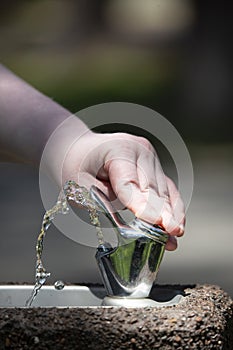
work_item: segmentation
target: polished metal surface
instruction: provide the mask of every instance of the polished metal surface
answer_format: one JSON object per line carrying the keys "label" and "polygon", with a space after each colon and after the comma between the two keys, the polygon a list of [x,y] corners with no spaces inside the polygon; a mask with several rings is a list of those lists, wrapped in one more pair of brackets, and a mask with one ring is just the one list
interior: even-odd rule
{"label": "polished metal surface", "polygon": [[[69,307],[73,308],[82,307],[106,307],[110,306],[119,307],[129,307],[136,308],[149,306],[156,307],[172,306],[177,304],[185,297],[182,291],[170,288],[166,289],[158,287],[153,288],[153,292],[150,298],[139,298],[141,299],[111,297],[107,296],[105,288],[101,286],[95,286],[91,287],[85,286],[71,285],[69,286],[64,286],[63,290],[58,290],[53,286],[43,286],[38,294],[31,307],[52,307],[65,308]],[[13,308],[17,307],[21,308],[25,308],[26,301],[30,295],[34,286],[32,285],[0,285],[0,308]]]}
{"label": "polished metal surface", "polygon": [[173,296],[170,300],[162,302],[159,302],[150,298],[138,298],[118,297],[113,297],[107,296],[103,299],[102,306],[107,306],[124,307],[131,308],[152,307],[159,307],[172,306],[177,305],[184,297],[180,294],[178,294]]}
{"label": "polished metal surface", "polygon": [[[86,286],[74,286],[65,286],[62,290],[58,290],[53,286],[43,286],[35,299],[32,304],[32,307],[80,307],[101,306],[103,298],[106,296],[106,292],[103,287],[96,287],[90,288]],[[33,285],[0,285],[0,308],[11,307],[25,307],[26,301],[29,297],[34,287]]]}
{"label": "polished metal surface", "polygon": [[163,256],[168,235],[161,227],[152,225],[136,218],[128,225],[114,209],[105,194],[96,187],[91,187],[91,194],[98,207],[111,222],[117,235],[118,243],[117,247],[113,247],[107,242],[99,246],[96,253],[96,258],[108,296],[113,296],[133,298],[146,298],[149,294],[158,272],[161,261]]}

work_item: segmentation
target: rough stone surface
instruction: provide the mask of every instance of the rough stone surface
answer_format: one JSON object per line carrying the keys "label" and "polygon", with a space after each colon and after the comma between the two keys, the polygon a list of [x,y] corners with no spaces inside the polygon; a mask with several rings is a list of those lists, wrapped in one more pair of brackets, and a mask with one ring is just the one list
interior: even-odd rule
{"label": "rough stone surface", "polygon": [[197,285],[195,286],[172,286],[168,287],[183,290],[185,296],[181,302],[175,306],[156,308],[131,309],[107,307],[87,308],[32,308],[28,309],[22,308],[8,309],[4,308],[0,310],[0,349],[33,349],[44,350],[52,349],[56,350],[73,349],[117,350],[124,349],[158,349],[162,350],[181,349],[212,349],[233,350],[233,303],[230,297],[219,287],[210,285]]}

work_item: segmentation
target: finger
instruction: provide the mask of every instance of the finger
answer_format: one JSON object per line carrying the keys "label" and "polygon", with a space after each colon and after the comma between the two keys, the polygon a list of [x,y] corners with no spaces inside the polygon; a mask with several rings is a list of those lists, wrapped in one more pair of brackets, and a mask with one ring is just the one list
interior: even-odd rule
{"label": "finger", "polygon": [[167,179],[166,175],[164,173],[158,158],[156,158],[155,161],[155,167],[156,179],[158,183],[159,193],[162,199],[163,197],[164,199],[164,204],[161,215],[162,219],[162,225],[166,230],[169,233],[174,236],[178,233],[180,228],[178,226],[174,212],[170,196],[170,193],[168,188]]}
{"label": "finger", "polygon": [[148,202],[143,212],[138,213],[139,217],[145,220],[148,220],[153,223],[163,226],[166,231],[174,236],[180,230],[177,224],[173,215],[173,209],[170,200],[169,193],[167,185],[166,177],[162,169],[161,165],[155,152],[151,152],[143,149],[141,153],[137,162],[137,169],[139,177],[140,183],[140,187],[144,189],[144,193],[147,189],[147,200]]}
{"label": "finger", "polygon": [[145,191],[149,189],[154,190],[157,195],[159,196],[159,190],[157,181],[155,181],[155,156],[156,158],[155,152],[147,149],[142,149],[137,160],[137,171],[139,182],[140,190]]}
{"label": "finger", "polygon": [[167,177],[167,183],[169,194],[169,195],[174,217],[178,227],[179,227],[179,230],[177,230],[177,236],[181,236],[184,234],[185,220],[185,207],[180,195],[180,194],[176,187],[174,183],[171,179]]}
{"label": "finger", "polygon": [[[132,210],[137,217],[151,223],[163,226],[168,233],[174,234],[173,229],[176,224],[173,219],[172,210],[167,193],[166,179],[161,167],[155,159],[157,157],[155,153],[147,150],[141,149],[140,154],[137,160],[137,168],[135,164],[127,159],[123,164],[121,159],[119,163],[115,160],[109,167],[109,176],[114,190],[122,203],[123,203],[131,210]],[[157,179],[155,173],[155,163],[157,166],[158,172]],[[158,192],[162,193],[164,195],[161,197]],[[160,183],[160,188],[158,188],[158,183]],[[120,182],[120,177],[123,180]]]}
{"label": "finger", "polygon": [[167,185],[166,177],[164,173],[158,157],[153,147],[144,147],[142,144],[140,148],[140,153],[137,162],[137,168],[140,187],[143,190],[150,188],[156,192],[158,196],[166,198],[169,195]]}
{"label": "finger", "polygon": [[[162,192],[167,193],[166,185],[166,181],[164,179],[164,174],[160,165],[160,171],[158,171],[158,175],[156,175],[156,169],[155,165],[160,162],[157,162],[157,156],[153,148],[147,148],[142,145],[140,149],[140,153],[137,162],[137,171],[140,185],[141,193],[140,195],[145,197],[143,198],[147,200],[147,205],[145,206],[140,205],[141,210],[137,209],[137,215],[141,218],[150,222],[154,224],[161,224],[161,219],[166,195],[164,194],[162,198],[160,194]],[[162,187],[162,189],[158,187]]]}
{"label": "finger", "polygon": [[135,214],[135,216],[140,218],[151,223],[160,223],[160,219],[159,214],[160,213],[161,201],[155,191],[152,191],[153,200],[150,201],[154,204],[152,206],[148,199],[150,194],[150,189],[141,190],[140,187],[136,162],[128,159],[114,159],[108,163],[108,168],[109,178],[113,189],[116,195],[122,204]]}
{"label": "finger", "polygon": [[106,166],[109,176],[110,183],[115,194],[123,204],[127,208],[131,209],[135,206],[132,204],[135,199],[135,191],[139,191],[139,179],[138,179],[136,163],[134,160],[130,160],[125,158],[121,159],[117,158],[119,159],[114,159],[107,162]]}
{"label": "finger", "polygon": [[154,171],[157,183],[158,183],[158,188],[160,197],[164,198],[169,199],[169,193],[168,191],[166,177],[162,168],[161,164],[157,155],[156,156],[154,159]]}
{"label": "finger", "polygon": [[162,218],[162,225],[171,235],[176,236],[181,236],[184,231],[184,223],[182,220],[184,217],[184,210],[183,203],[180,197],[179,193],[174,184],[164,173],[158,158],[155,158],[155,166],[156,178],[158,183],[158,187],[160,196],[165,198],[164,206],[161,214]]}
{"label": "finger", "polygon": [[[148,189],[148,188],[142,191],[140,187],[140,182],[138,174],[138,168],[137,161],[134,154],[134,159],[127,158],[115,159],[107,162],[107,170],[109,174],[109,178],[113,189],[116,195],[123,204],[129,209],[138,217],[146,221],[153,223],[160,223],[160,219],[159,214],[161,205],[162,205],[159,197],[154,190]],[[143,177],[145,173],[152,172],[146,161],[145,162],[145,166],[146,170],[141,172]],[[152,192],[153,200],[149,201],[150,192]],[[155,181],[150,180],[151,184],[154,184]],[[143,165],[139,168],[143,169]]]}
{"label": "finger", "polygon": [[166,244],[165,249],[169,251],[174,251],[177,247],[178,246],[176,237],[172,236],[169,236],[169,238]]}

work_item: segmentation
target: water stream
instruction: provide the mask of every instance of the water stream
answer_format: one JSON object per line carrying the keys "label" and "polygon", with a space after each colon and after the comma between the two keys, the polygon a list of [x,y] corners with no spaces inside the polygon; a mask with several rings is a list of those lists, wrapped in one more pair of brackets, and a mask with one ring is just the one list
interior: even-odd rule
{"label": "water stream", "polygon": [[80,186],[74,181],[69,180],[65,184],[58,197],[56,204],[50,209],[46,211],[43,218],[40,232],[37,239],[36,250],[36,261],[35,284],[33,290],[30,297],[26,302],[26,307],[30,307],[32,304],[42,286],[43,286],[49,277],[51,272],[47,272],[42,262],[42,258],[43,246],[45,235],[54,219],[57,214],[67,214],[70,210],[69,206],[69,202],[72,202],[79,206],[81,206],[88,210],[91,224],[95,226],[97,235],[98,245],[103,244],[104,240],[97,209],[95,202],[91,199],[89,191],[84,187]]}

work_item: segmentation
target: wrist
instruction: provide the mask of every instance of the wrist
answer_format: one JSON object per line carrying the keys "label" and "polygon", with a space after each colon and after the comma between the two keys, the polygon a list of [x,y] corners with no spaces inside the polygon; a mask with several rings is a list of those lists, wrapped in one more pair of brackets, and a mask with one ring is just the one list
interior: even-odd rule
{"label": "wrist", "polygon": [[[45,145],[42,155],[40,163],[40,169],[46,171],[55,181],[60,187],[64,181],[62,181],[63,175],[63,166],[69,152],[73,144],[82,139],[86,135],[92,135],[93,133],[83,122],[74,115],[71,115],[58,125],[58,127],[52,132]],[[80,151],[83,149],[80,145]]]}

